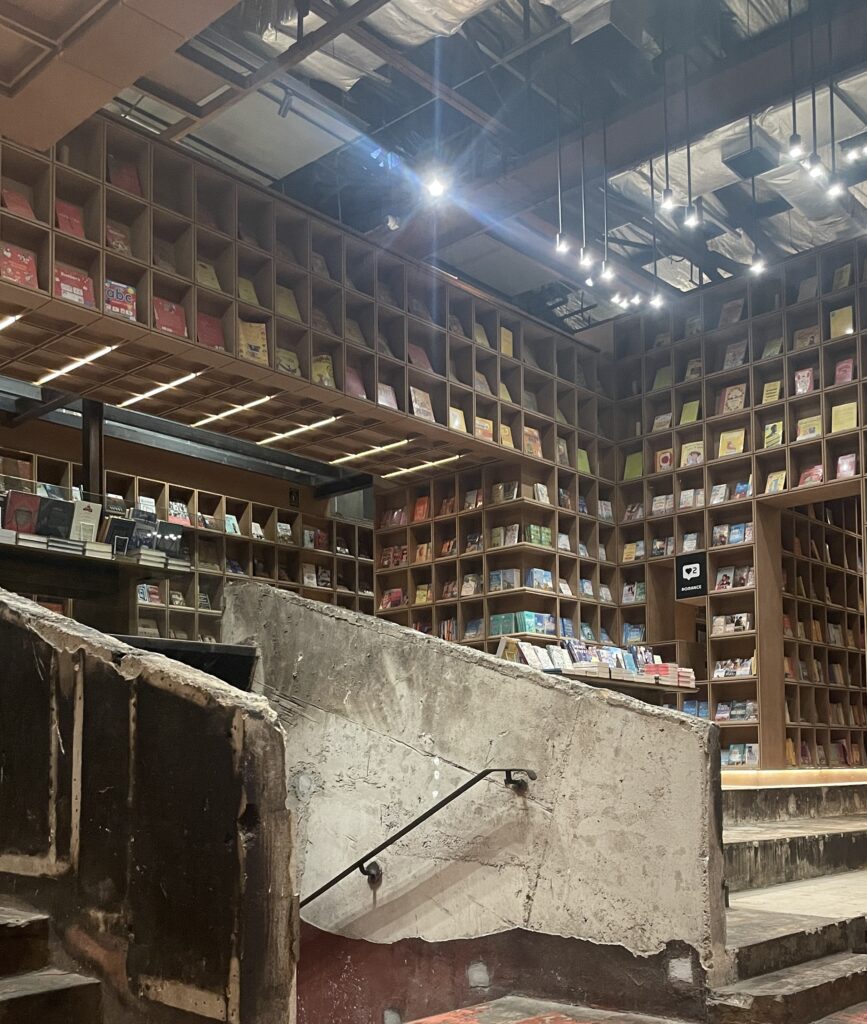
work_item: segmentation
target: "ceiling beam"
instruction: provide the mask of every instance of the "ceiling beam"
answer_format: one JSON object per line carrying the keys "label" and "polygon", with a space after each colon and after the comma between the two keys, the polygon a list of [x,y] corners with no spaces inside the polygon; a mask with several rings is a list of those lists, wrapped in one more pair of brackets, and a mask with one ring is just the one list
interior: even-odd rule
{"label": "ceiling beam", "polygon": [[196,116],[187,116],[165,130],[161,136],[164,140],[177,141],[231,107],[242,101],[278,75],[296,66],[329,43],[387,4],[390,0],[359,0],[353,6],[346,9],[290,47],[277,57],[262,64],[260,68],[246,77],[243,86],[232,85],[200,109]]}
{"label": "ceiling beam", "polygon": [[[432,96],[450,106],[475,124],[502,138],[511,140],[513,131],[448,85],[438,80],[378,36],[361,25],[356,25],[346,30],[346,35],[371,53],[385,61],[390,67],[428,91]],[[309,0],[310,10],[326,20],[335,16],[335,9],[323,0]]]}

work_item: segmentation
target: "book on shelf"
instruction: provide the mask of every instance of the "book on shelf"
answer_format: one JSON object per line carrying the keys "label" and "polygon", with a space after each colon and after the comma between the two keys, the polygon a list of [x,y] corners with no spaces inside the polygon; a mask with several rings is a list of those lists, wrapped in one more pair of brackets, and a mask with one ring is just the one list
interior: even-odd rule
{"label": "book on shelf", "polygon": [[685,553],[690,553],[698,550],[698,532],[687,532],[682,535],[682,551]]}
{"label": "book on shelf", "polygon": [[782,336],[774,336],[766,340],[762,351],[761,358],[763,360],[778,356],[782,353],[783,341]]}
{"label": "book on shelf", "polygon": [[153,253],[153,263],[157,268],[172,274],[178,274],[175,245],[167,239],[154,237],[152,241]]}
{"label": "book on shelf", "polygon": [[807,417],[803,417],[797,421],[797,425],[796,440],[800,441],[808,439],[821,437],[822,433],[822,424],[820,415],[812,415]]}
{"label": "book on shelf", "polygon": [[743,365],[746,355],[748,341],[743,341],[735,342],[728,345],[725,351],[723,366],[723,371],[733,369]]}
{"label": "book on shelf", "polygon": [[850,453],[838,456],[836,466],[836,477],[839,479],[853,477],[856,475],[857,465],[857,456],[853,453]]}
{"label": "book on shelf", "polygon": [[283,348],[278,345],[275,351],[275,362],[277,370],[298,377],[302,376],[301,366],[298,354],[292,350]]}
{"label": "book on shelf", "polygon": [[752,476],[746,481],[739,481],[735,483],[734,491],[732,495],[732,500],[740,500],[748,498],[752,496]]}
{"label": "book on shelf", "polygon": [[853,382],[854,372],[854,358],[850,357],[838,361],[835,366],[834,386]]}
{"label": "book on shelf", "polygon": [[770,404],[779,400],[781,396],[781,390],[782,382],[778,380],[766,382],[764,385],[762,395],[762,404]]}
{"label": "book on shelf", "polygon": [[851,402],[832,406],[831,415],[831,433],[835,433],[843,431],[855,429],[858,425],[857,420],[857,402]]}
{"label": "book on shelf", "polygon": [[657,414],[654,418],[651,430],[653,433],[671,428],[672,416],[671,412],[663,413]]}
{"label": "book on shelf", "polygon": [[783,444],[783,420],[769,422],[764,425],[763,434],[763,445],[764,449],[778,447]]}
{"label": "book on shelf", "polygon": [[473,339],[475,343],[489,349],[492,348],[485,326],[482,323],[476,322],[473,329]]}
{"label": "book on shelf", "polygon": [[733,588],[734,582],[735,567],[733,566],[724,566],[717,569],[714,591],[720,591],[729,590]]}
{"label": "book on shelf", "polygon": [[399,410],[396,393],[391,385],[383,382],[378,382],[377,387],[377,403],[395,410]]}
{"label": "book on shelf", "polygon": [[532,412],[539,412],[538,407],[537,396],[535,392],[529,389],[525,388],[522,393],[522,400],[524,409]]}
{"label": "book on shelf", "polygon": [[428,355],[424,348],[418,345],[408,342],[406,348],[410,364],[426,372],[433,373],[434,371]]}
{"label": "book on shelf", "polygon": [[697,422],[700,408],[700,400],[696,399],[685,402],[681,410],[680,425],[685,425],[691,423]]}
{"label": "book on shelf", "polygon": [[505,447],[511,448],[515,447],[511,429],[509,425],[501,423],[499,428],[500,444]]}
{"label": "book on shelf", "polygon": [[579,447],[576,450],[576,467],[579,473],[591,475],[591,470],[588,452],[585,448]]}
{"label": "book on shelf", "polygon": [[626,481],[638,479],[641,477],[643,470],[643,458],[641,450],[627,454],[624,465],[623,480]]}
{"label": "book on shelf", "polygon": [[854,334],[854,318],[853,307],[850,305],[831,310],[829,319],[830,337],[834,338]]}
{"label": "book on shelf", "polygon": [[653,348],[657,349],[669,347],[672,342],[672,336],[670,331],[660,331],[655,334]]}
{"label": "book on shelf", "polygon": [[511,329],[501,325],[500,328],[500,351],[505,357],[513,358],[514,354],[514,335]]}
{"label": "book on shelf", "polygon": [[745,441],[745,428],[737,428],[739,429],[725,431],[721,432],[719,440],[718,453],[719,458],[743,453]]}
{"label": "book on shelf", "polygon": [[717,406],[716,411],[717,415],[723,415],[741,411],[744,409],[746,398],[747,386],[744,382],[739,384],[730,385],[722,389],[717,398]]}
{"label": "book on shelf", "polygon": [[182,305],[176,304],[159,297],[154,297],[152,301],[154,318],[154,324],[157,329],[180,337],[187,338],[188,334],[185,309]]}
{"label": "book on shelf", "polygon": [[481,394],[493,397],[493,395],[487,377],[480,370],[474,370],[474,389]]}
{"label": "book on shelf", "polygon": [[451,406],[449,408],[449,425],[450,429],[466,433],[467,431],[465,417],[463,409]]}
{"label": "book on shelf", "polygon": [[547,486],[546,484],[537,482],[533,484],[533,496],[534,500],[541,503],[551,504]]}
{"label": "book on shelf", "polygon": [[651,390],[655,391],[672,387],[672,374],[670,365],[663,365],[656,370],[653,383]]}
{"label": "book on shelf", "polygon": [[729,524],[718,524],[713,526],[712,531],[711,546],[715,547],[728,545],[730,530]]}
{"label": "book on shelf", "polygon": [[703,330],[703,320],[701,314],[694,314],[686,317],[685,322],[685,338],[690,338],[701,334]]}
{"label": "book on shelf", "polygon": [[651,504],[651,516],[663,515],[672,513],[674,505],[673,500],[673,494],[666,494],[664,495],[654,495]]}
{"label": "book on shelf", "polygon": [[494,438],[494,424],[492,419],[477,415],[474,421],[474,435],[480,439],[493,442]]}
{"label": "book on shelf", "polygon": [[683,383],[701,380],[702,375],[702,361],[700,357],[694,357],[689,359],[684,373]]}
{"label": "book on shelf", "polygon": [[108,179],[111,184],[134,195],[141,197],[142,193],[141,183],[136,165],[132,162],[109,153],[107,160]]}
{"label": "book on shelf", "polygon": [[633,503],[630,503],[626,506],[623,517],[623,522],[626,523],[635,521],[644,518],[644,505],[640,502]]}
{"label": "book on shelf", "polygon": [[199,286],[210,288],[214,290],[221,290],[216,268],[213,263],[203,258],[199,258],[196,262],[196,282]]}
{"label": "book on shelf", "polygon": [[712,506],[723,503],[729,500],[729,485],[724,483],[715,485],[712,487],[709,504]]}
{"label": "book on shelf", "polygon": [[836,268],[833,275],[831,291],[835,292],[850,286],[852,282],[852,263],[847,263]]}
{"label": "book on shelf", "polygon": [[599,499],[597,503],[597,516],[601,521],[610,522],[614,521],[612,501],[605,499]]}
{"label": "book on shelf", "polygon": [[113,315],[118,315],[135,323],[137,315],[137,297],[135,288],[122,283],[107,279],[104,283],[104,311]]}
{"label": "book on shelf", "polygon": [[818,279],[816,275],[811,275],[801,280],[799,284],[796,300],[798,303],[817,298]]}
{"label": "book on shelf", "polygon": [[673,448],[666,448],[655,451],[654,458],[654,468],[656,473],[667,472],[673,469]]}
{"label": "book on shelf", "polygon": [[507,385],[504,381],[500,381],[498,388],[498,395],[501,400],[513,404],[515,404],[510,391]]}
{"label": "book on shelf", "polygon": [[437,422],[435,418],[429,393],[417,387],[410,386],[410,395],[413,414],[418,417],[432,423]]}
{"label": "book on shelf", "polygon": [[820,337],[818,325],[814,325],[795,330],[793,334],[793,347],[794,351],[799,351],[819,345],[820,341]]}
{"label": "book on shelf", "polygon": [[57,298],[90,308],[96,307],[93,279],[85,271],[75,267],[55,261],[53,273],[54,281],[53,295]]}
{"label": "book on shelf", "polygon": [[56,197],[55,202],[55,224],[60,231],[81,239],[86,239],[83,207]]}
{"label": "book on shelf", "polygon": [[[264,366],[269,365],[267,327],[264,323],[243,320],[238,318],[238,353],[239,357]],[[330,356],[321,357],[314,357],[312,362],[314,383],[324,383],[316,379],[317,367],[317,360],[326,359],[330,362]],[[332,384],[323,386],[333,386],[333,369],[331,370]]]}
{"label": "book on shelf", "polygon": [[529,426],[524,426],[523,430],[524,454],[539,458],[543,458],[541,435],[537,428]]}
{"label": "book on shelf", "polygon": [[284,285],[276,284],[276,312],[281,316],[300,322],[302,318],[296,295],[293,289]]}
{"label": "book on shelf", "polygon": [[794,387],[795,395],[802,395],[810,393],[814,390],[814,371],[812,367],[795,370],[794,377]]}
{"label": "book on shelf", "polygon": [[555,443],[556,453],[556,460],[558,464],[567,466],[570,464],[567,441],[565,438],[558,436]]}
{"label": "book on shelf", "polygon": [[798,486],[809,486],[822,483],[824,480],[824,470],[822,464],[816,464],[806,468],[800,474]]}
{"label": "book on shelf", "polygon": [[786,470],[777,470],[769,473],[766,481],[765,494],[771,494],[780,493],[786,489]]}
{"label": "book on shelf", "polygon": [[704,461],[704,441],[691,441],[682,443],[681,450],[680,468],[684,468],[701,465]]}
{"label": "book on shelf", "polygon": [[31,204],[31,198],[27,193],[32,190],[23,187],[13,188],[7,184],[0,189],[0,198],[4,207],[14,214],[29,220],[38,220]]}
{"label": "book on shelf", "polygon": [[25,288],[34,289],[39,289],[36,254],[32,251],[3,241],[0,245],[0,278]]}
{"label": "book on shelf", "polygon": [[197,343],[212,349],[223,350],[225,346],[222,323],[220,319],[210,314],[200,311],[196,313],[197,335]]}
{"label": "book on shelf", "polygon": [[741,318],[744,306],[744,298],[737,298],[724,302],[721,308],[717,327],[721,328],[738,322]]}

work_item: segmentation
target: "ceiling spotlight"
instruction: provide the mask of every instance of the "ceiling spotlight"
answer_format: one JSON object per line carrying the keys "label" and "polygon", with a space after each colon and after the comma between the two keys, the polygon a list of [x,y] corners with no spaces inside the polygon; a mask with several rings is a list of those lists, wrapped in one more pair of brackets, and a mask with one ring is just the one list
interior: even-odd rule
{"label": "ceiling spotlight", "polygon": [[683,223],[685,227],[692,228],[697,227],[699,223],[699,219],[697,210],[695,204],[689,204],[685,209],[685,211]]}
{"label": "ceiling spotlight", "polygon": [[631,299],[631,303],[634,305],[639,305],[642,301],[642,296],[637,292]]}
{"label": "ceiling spotlight", "polygon": [[581,267],[588,268],[592,266],[594,261],[592,255],[588,249],[582,247],[579,256],[579,264]]}
{"label": "ceiling spotlight", "polygon": [[564,234],[558,231],[556,238],[556,252],[562,254],[568,253],[570,249],[570,243]]}
{"label": "ceiling spotlight", "polygon": [[444,179],[437,175],[432,175],[425,183],[426,190],[431,198],[437,199],[443,197],[447,190],[447,185]]}
{"label": "ceiling spotlight", "polygon": [[652,297],[649,301],[650,305],[655,308],[660,308],[663,304],[663,299],[660,294],[656,293]]}
{"label": "ceiling spotlight", "polygon": [[789,156],[792,160],[797,160],[801,158],[804,152],[802,139],[799,133],[793,132],[789,140],[789,148],[788,152]]}
{"label": "ceiling spotlight", "polygon": [[805,165],[811,177],[817,178],[822,174],[823,170],[821,159],[815,151],[808,156]]}
{"label": "ceiling spotlight", "polygon": [[752,259],[750,270],[754,275],[758,276],[765,272],[766,268],[766,264],[759,254],[755,253]]}
{"label": "ceiling spotlight", "polygon": [[830,181],[827,190],[827,194],[829,198],[836,198],[844,194],[845,189],[843,184],[840,180],[835,178]]}
{"label": "ceiling spotlight", "polygon": [[621,301],[621,295],[619,291],[614,294],[612,298],[612,302],[619,305]]}
{"label": "ceiling spotlight", "polygon": [[661,203],[660,205],[663,210],[668,211],[672,210],[675,206],[673,190],[667,187],[663,190]]}
{"label": "ceiling spotlight", "polygon": [[[862,155],[862,151],[858,148],[851,148],[846,151],[845,156],[847,163],[853,163],[859,160]],[[863,152],[867,155],[867,148],[866,146]]]}
{"label": "ceiling spotlight", "polygon": [[603,280],[608,281],[613,280],[614,276],[614,272],[606,260],[603,259],[600,274],[600,276]]}
{"label": "ceiling spotlight", "polygon": [[593,276],[589,274],[585,280],[585,286],[592,288],[594,285],[594,281]]}
{"label": "ceiling spotlight", "polygon": [[385,224],[389,231],[397,231],[401,226],[401,222],[399,218],[390,214],[386,216]]}

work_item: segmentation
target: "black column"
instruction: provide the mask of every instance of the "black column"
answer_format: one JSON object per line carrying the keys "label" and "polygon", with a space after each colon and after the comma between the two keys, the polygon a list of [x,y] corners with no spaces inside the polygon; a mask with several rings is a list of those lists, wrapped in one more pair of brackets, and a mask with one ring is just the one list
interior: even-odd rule
{"label": "black column", "polygon": [[82,443],[83,489],[88,500],[103,502],[104,475],[104,405],[100,402],[84,399],[82,403]]}

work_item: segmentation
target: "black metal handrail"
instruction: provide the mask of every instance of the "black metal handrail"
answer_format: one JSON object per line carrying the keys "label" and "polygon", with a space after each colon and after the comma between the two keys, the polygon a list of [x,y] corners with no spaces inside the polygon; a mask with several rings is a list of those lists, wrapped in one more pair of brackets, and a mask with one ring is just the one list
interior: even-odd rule
{"label": "black metal handrail", "polygon": [[[382,880],[382,869],[378,862],[372,859],[408,834],[488,776],[502,772],[505,776],[504,785],[518,792],[526,791],[529,781],[534,781],[538,778],[536,772],[522,768],[489,768],[477,774],[426,811],[365,855],[357,860],[299,903],[302,908],[317,899],[355,871],[359,871],[366,876],[371,887],[377,886]],[[514,778],[515,774],[523,774],[526,778]]]}

